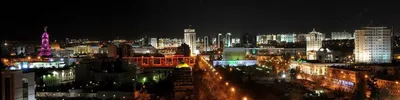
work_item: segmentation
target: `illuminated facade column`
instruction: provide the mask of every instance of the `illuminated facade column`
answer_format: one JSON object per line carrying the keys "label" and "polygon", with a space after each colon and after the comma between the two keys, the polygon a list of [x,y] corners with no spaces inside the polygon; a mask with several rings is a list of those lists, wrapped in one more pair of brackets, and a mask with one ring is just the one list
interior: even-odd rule
{"label": "illuminated facade column", "polygon": [[231,36],[232,38],[231,33],[227,33],[225,37],[225,46],[227,47],[231,47],[232,45],[231,38]]}
{"label": "illuminated facade column", "polygon": [[196,47],[196,36],[195,29],[191,29],[191,24],[188,29],[184,29],[184,43],[188,45],[189,45],[191,52],[191,54],[195,54],[197,50]]}
{"label": "illuminated facade column", "polygon": [[49,42],[49,36],[47,32],[47,25],[44,29],[44,32],[42,36],[41,47],[40,51],[39,56],[51,56],[51,52]]}
{"label": "illuminated facade column", "polygon": [[310,32],[310,33],[306,35],[306,45],[307,59],[310,60],[317,60],[317,58],[314,52],[318,51],[322,46],[322,42],[325,38],[325,35],[322,33],[315,31],[315,29],[312,29],[314,30]]}
{"label": "illuminated facade column", "polygon": [[386,27],[365,27],[359,30],[355,30],[355,48],[354,52],[355,56],[355,62],[358,63],[391,63],[391,56],[392,58],[391,51],[391,40],[392,34],[391,30]]}

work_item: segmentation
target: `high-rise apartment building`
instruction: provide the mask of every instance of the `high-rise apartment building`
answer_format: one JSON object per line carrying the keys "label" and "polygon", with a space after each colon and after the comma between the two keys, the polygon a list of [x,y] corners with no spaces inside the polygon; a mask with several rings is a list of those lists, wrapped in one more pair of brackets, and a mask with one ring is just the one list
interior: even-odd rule
{"label": "high-rise apartment building", "polygon": [[318,51],[322,46],[322,42],[325,38],[325,35],[323,33],[317,32],[314,28],[310,33],[306,35],[306,45],[307,59],[310,60],[316,60],[317,58],[315,54],[316,53],[312,53],[310,52]]}
{"label": "high-rise apartment building", "polygon": [[24,73],[20,70],[14,70],[15,68],[10,67],[10,69],[2,70],[1,73],[1,80],[0,80],[2,84],[1,89],[2,89],[0,93],[1,93],[1,100],[35,100],[35,73],[31,72],[32,73]]}
{"label": "high-rise apartment building", "polygon": [[158,45],[157,38],[150,38],[150,46],[151,44],[154,48],[158,48]]}
{"label": "high-rise apartment building", "polygon": [[232,45],[232,40],[231,42],[232,36],[231,37],[232,34],[231,33],[227,33],[225,36],[225,46],[227,47],[231,47]]}
{"label": "high-rise apartment building", "polygon": [[374,27],[368,26],[358,30],[355,30],[355,48],[354,52],[355,56],[355,62],[358,63],[391,63],[391,59],[392,55],[391,50],[391,40],[392,34],[391,30],[386,27]]}
{"label": "high-rise apartment building", "polygon": [[217,36],[216,45],[217,43],[217,48],[222,48],[223,46],[223,39],[222,41],[223,38],[222,33],[219,33]]}
{"label": "high-rise apartment building", "polygon": [[188,45],[189,45],[191,52],[191,54],[195,54],[197,50],[196,47],[196,36],[195,29],[191,29],[191,24],[188,29],[184,29],[184,42]]}
{"label": "high-rise apartment building", "polygon": [[210,48],[211,43],[210,38],[209,36],[204,36],[203,41],[203,51],[210,51],[211,47]]}
{"label": "high-rise apartment building", "polygon": [[345,32],[332,32],[331,35],[331,39],[334,40],[338,40],[351,39],[352,38],[352,34],[348,32],[344,31]]}

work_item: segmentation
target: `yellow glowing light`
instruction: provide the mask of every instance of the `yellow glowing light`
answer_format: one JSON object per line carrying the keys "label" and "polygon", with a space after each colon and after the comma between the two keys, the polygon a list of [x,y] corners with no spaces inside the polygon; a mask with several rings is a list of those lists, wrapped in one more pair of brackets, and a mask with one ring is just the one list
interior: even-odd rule
{"label": "yellow glowing light", "polygon": [[219,77],[219,79],[222,79],[222,77]]}
{"label": "yellow glowing light", "polygon": [[31,58],[29,55],[28,59],[30,60]]}
{"label": "yellow glowing light", "polygon": [[243,97],[243,100],[247,100],[247,97]]}
{"label": "yellow glowing light", "polygon": [[397,81],[394,83],[398,84],[398,81]]}
{"label": "yellow glowing light", "polygon": [[230,84],[227,82],[224,84],[228,86]]}
{"label": "yellow glowing light", "polygon": [[365,75],[365,78],[368,78],[368,75]]}
{"label": "yellow glowing light", "polygon": [[39,57],[38,55],[37,59],[41,59],[40,55]]}
{"label": "yellow glowing light", "polygon": [[235,92],[235,88],[232,87],[231,90],[233,92]]}

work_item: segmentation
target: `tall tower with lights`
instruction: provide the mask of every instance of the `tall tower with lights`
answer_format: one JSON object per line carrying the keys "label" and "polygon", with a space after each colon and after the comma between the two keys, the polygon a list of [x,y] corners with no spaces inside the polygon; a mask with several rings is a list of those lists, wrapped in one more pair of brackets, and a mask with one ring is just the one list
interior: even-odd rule
{"label": "tall tower with lights", "polygon": [[51,56],[51,52],[49,42],[49,36],[47,32],[47,25],[44,29],[44,32],[42,36],[41,47],[40,51],[39,56]]}
{"label": "tall tower with lights", "polygon": [[192,29],[191,26],[190,24],[188,29],[184,29],[184,43],[188,45],[189,45],[191,52],[191,54],[195,54],[197,50],[196,49],[196,36],[195,29]]}

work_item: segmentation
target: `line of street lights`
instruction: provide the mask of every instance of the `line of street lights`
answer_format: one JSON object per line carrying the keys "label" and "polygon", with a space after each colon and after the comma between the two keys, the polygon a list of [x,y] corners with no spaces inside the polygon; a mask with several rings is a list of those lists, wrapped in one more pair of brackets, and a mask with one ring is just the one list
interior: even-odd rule
{"label": "line of street lights", "polygon": [[[209,64],[202,56],[201,59],[202,60],[205,62],[207,62],[206,64],[211,68],[209,69],[213,69],[211,71],[216,73],[214,74],[217,75],[220,73],[216,72],[214,71],[216,71],[213,67],[213,66]],[[234,87],[232,86],[230,89],[232,93],[236,93],[234,92],[236,91]],[[247,100],[249,99],[245,96],[241,99],[243,100]],[[229,82],[225,82],[225,85],[229,87]],[[219,76],[219,80],[222,80],[224,78],[221,76]],[[232,71],[232,68],[230,68],[230,71]]]}

